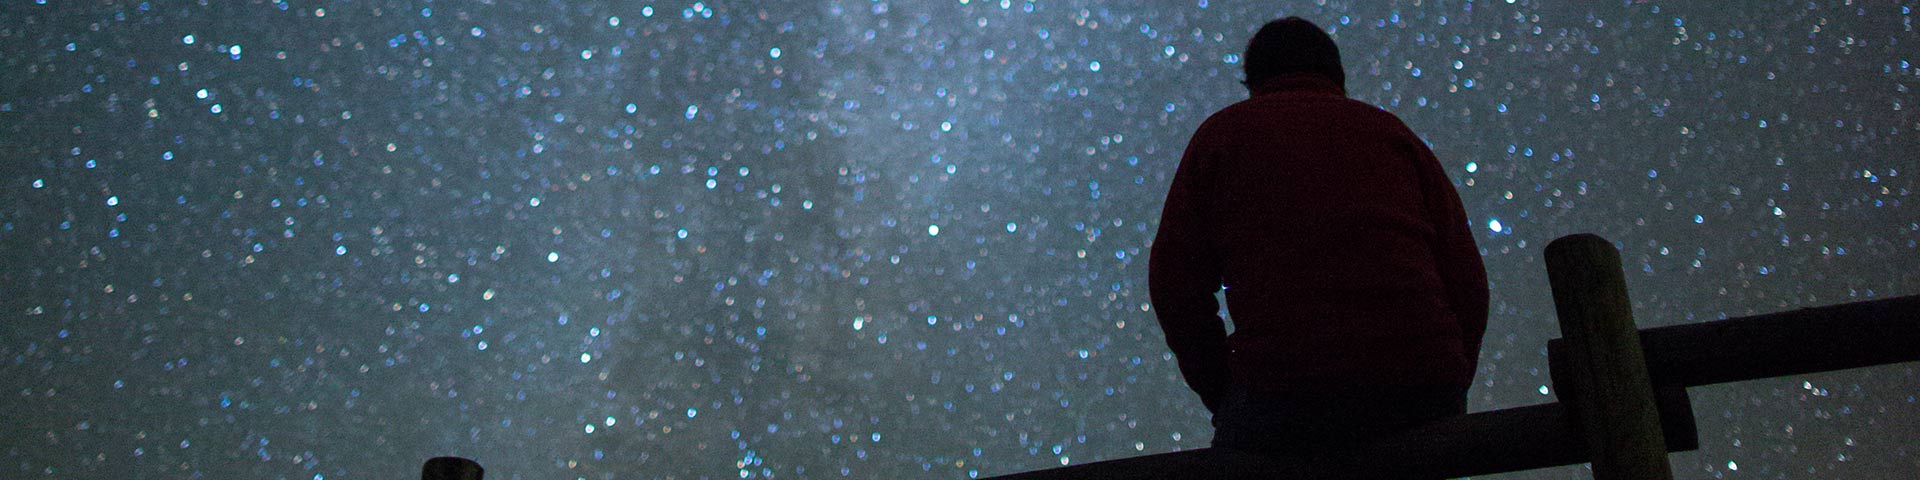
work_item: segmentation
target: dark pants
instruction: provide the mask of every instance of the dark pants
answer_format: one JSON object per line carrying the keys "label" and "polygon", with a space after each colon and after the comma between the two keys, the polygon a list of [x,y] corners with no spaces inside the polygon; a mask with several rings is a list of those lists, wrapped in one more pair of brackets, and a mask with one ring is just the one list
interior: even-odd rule
{"label": "dark pants", "polygon": [[1328,459],[1326,453],[1351,449],[1379,436],[1440,419],[1465,413],[1466,387],[1373,387],[1332,390],[1266,393],[1237,388],[1231,391],[1212,420],[1215,430],[1212,447],[1267,456]]}

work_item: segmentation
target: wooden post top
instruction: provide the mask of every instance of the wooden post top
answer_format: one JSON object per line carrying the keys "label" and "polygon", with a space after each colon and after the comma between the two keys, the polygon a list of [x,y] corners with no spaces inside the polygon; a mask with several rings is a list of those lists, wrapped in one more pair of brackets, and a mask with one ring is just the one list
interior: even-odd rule
{"label": "wooden post top", "polygon": [[1567,384],[1557,386],[1592,457],[1595,480],[1660,480],[1673,478],[1653,389],[1632,313],[1617,249],[1604,238],[1586,233],[1559,238],[1549,244],[1545,253],[1549,280],[1558,318],[1567,347],[1566,364]]}

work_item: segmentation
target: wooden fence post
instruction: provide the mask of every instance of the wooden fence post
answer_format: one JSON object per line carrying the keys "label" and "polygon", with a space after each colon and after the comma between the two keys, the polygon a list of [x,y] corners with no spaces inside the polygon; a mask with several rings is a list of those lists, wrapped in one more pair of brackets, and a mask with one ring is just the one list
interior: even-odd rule
{"label": "wooden fence post", "polygon": [[484,470],[477,462],[466,458],[446,456],[429,459],[423,466],[421,478],[425,480],[483,480]]}
{"label": "wooden fence post", "polygon": [[1627,293],[1618,250],[1603,238],[1589,233],[1562,237],[1548,244],[1545,253],[1550,285],[1567,351],[1569,385],[1557,385],[1591,456],[1595,480],[1669,480],[1673,478],[1657,410],[1654,393]]}

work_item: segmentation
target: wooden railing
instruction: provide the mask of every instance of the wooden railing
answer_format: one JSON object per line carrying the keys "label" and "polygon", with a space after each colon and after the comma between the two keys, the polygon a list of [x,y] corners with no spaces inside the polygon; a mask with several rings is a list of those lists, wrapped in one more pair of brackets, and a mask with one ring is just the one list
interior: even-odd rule
{"label": "wooden railing", "polygon": [[[1121,459],[996,477],[1005,480],[1194,478],[1355,478],[1462,477],[1592,462],[1596,480],[1648,480],[1673,478],[1666,452],[1698,449],[1698,439],[1686,387],[1915,361],[1920,361],[1920,295],[1813,308],[1703,323],[1636,330],[1616,248],[1601,237],[1583,234],[1559,238],[1546,248],[1548,274],[1564,338],[1548,341],[1551,378],[1562,402],[1483,412],[1448,418],[1378,439],[1354,450],[1310,457],[1274,457],[1207,448]],[[429,480],[481,480],[480,465],[464,458],[442,457],[428,461],[422,477]]]}

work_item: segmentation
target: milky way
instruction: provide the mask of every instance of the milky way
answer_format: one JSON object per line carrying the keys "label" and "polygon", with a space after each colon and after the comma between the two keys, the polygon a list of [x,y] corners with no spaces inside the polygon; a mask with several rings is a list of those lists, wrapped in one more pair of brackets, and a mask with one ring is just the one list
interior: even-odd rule
{"label": "milky way", "polygon": [[[1543,2],[1535,1],[1293,2],[814,1],[681,3],[516,1],[38,1],[0,6],[0,404],[4,478],[408,478],[432,455],[471,456],[495,478],[967,478],[1202,447],[1212,435],[1205,409],[1183,385],[1147,302],[1145,259],[1177,155],[1205,116],[1241,99],[1239,55],[1252,31],[1269,18],[1298,14],[1331,29],[1342,47],[1352,96],[1395,113],[1430,142],[1461,192],[1492,280],[1493,316],[1470,401],[1476,412],[1554,401],[1543,343],[1558,335],[1539,251],[1558,235],[1593,231],[1619,244],[1641,325],[1669,325],[1920,293],[1920,214],[1914,202],[1920,39],[1912,6],[1894,2]],[[1898,478],[1920,470],[1920,372],[1908,364],[1694,389],[1702,449],[1671,457],[1680,478]],[[1584,478],[1579,466],[1511,474],[1500,478]]]}

